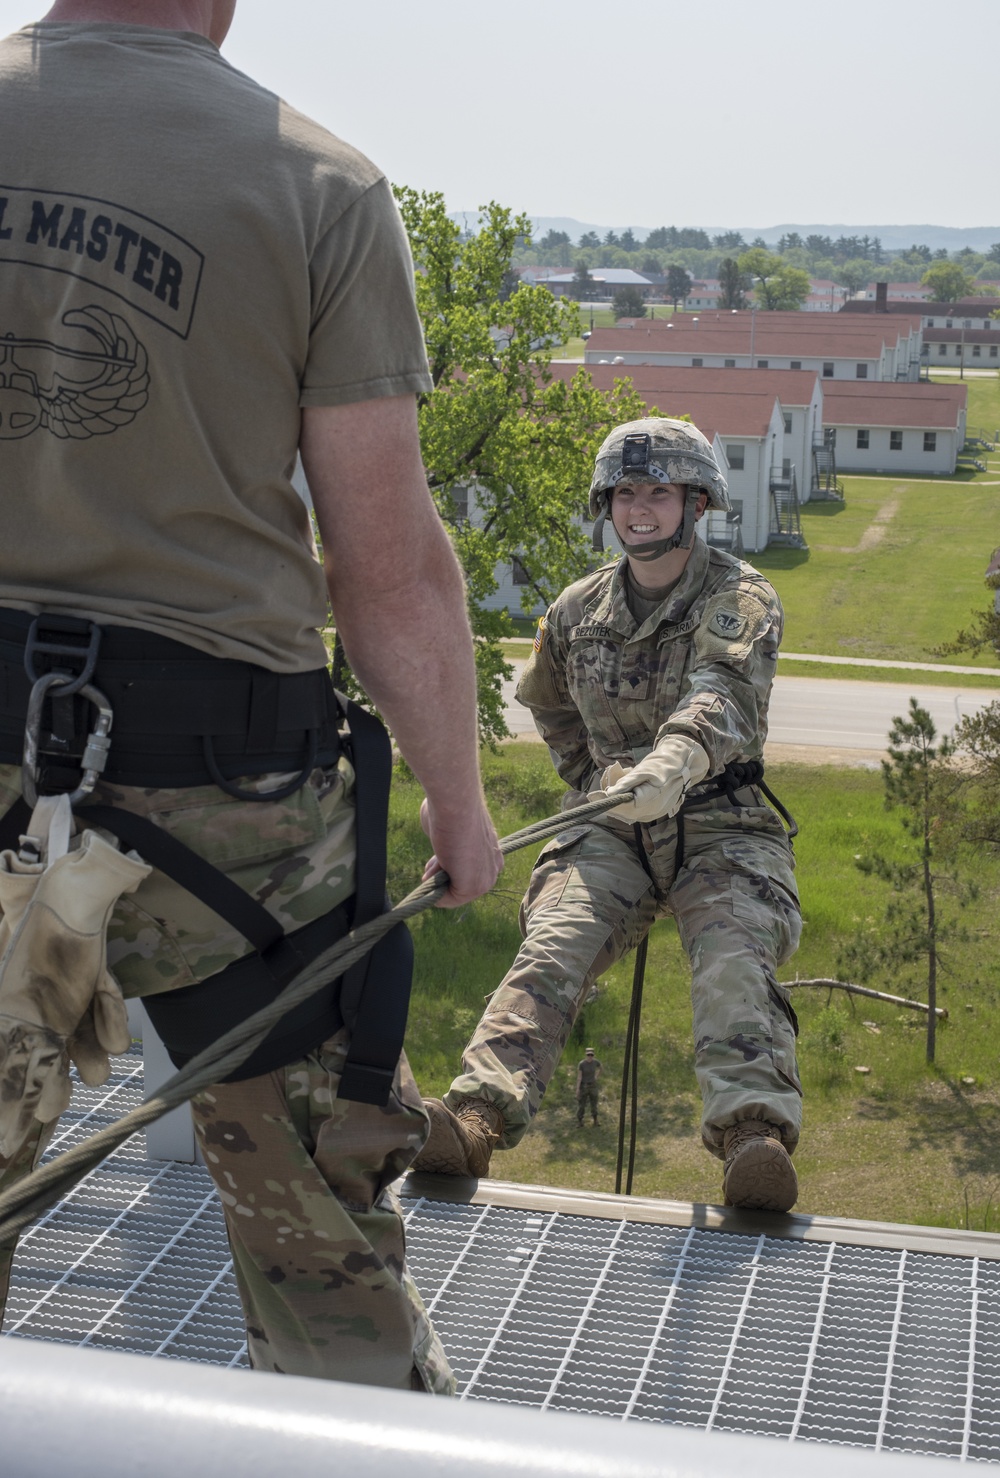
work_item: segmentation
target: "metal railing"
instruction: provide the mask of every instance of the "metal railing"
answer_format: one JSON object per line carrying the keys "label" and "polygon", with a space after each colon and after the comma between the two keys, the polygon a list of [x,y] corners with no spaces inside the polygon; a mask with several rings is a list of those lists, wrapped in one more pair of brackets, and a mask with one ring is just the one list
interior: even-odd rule
{"label": "metal railing", "polygon": [[805,542],[801,529],[800,504],[798,495],[796,467],[793,463],[786,472],[778,474],[772,471],[769,484],[770,508],[769,542],[804,547]]}
{"label": "metal railing", "polygon": [[838,478],[837,471],[835,442],[828,431],[820,438],[814,439],[812,449],[812,472],[811,499],[831,498],[843,499],[844,494],[843,487]]}
{"label": "metal railing", "polygon": [[[296,1478],[327,1478],[336,1471],[357,1478],[469,1478],[566,1478],[716,1478],[719,1473],[739,1472],[742,1478],[798,1478],[805,1460],[800,1444],[775,1439],[624,1423],[554,1412],[532,1412],[510,1405],[472,1406],[413,1393],[261,1373],[247,1374],[187,1364],[148,1361],[136,1356],[61,1348],[29,1341],[9,1341],[0,1347],[0,1421],[3,1427],[4,1472],[22,1478],[47,1478],[64,1472],[78,1478],[174,1478],[218,1478],[219,1473],[294,1473]],[[810,1443],[807,1466],[814,1478],[934,1478],[943,1472],[940,1459],[871,1452]]]}

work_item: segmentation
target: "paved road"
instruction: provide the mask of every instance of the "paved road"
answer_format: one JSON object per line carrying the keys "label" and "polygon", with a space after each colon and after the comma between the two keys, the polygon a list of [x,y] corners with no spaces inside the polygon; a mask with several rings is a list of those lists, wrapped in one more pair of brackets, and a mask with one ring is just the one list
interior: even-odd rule
{"label": "paved road", "polygon": [[[960,718],[973,713],[998,697],[995,689],[944,687],[779,676],[776,680],[770,706],[769,739],[776,743],[848,749],[884,750],[892,718],[906,713],[911,695],[929,711],[940,734],[950,732]],[[513,734],[531,734],[536,732],[529,712],[515,701],[513,682],[505,686],[506,721]],[[518,674],[523,667],[523,661],[512,663]]]}

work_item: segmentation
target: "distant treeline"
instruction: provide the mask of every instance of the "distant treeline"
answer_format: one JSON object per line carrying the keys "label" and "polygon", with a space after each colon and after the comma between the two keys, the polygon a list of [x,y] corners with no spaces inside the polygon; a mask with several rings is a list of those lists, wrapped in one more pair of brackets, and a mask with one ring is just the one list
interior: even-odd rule
{"label": "distant treeline", "polygon": [[737,255],[751,247],[764,247],[782,257],[789,265],[803,269],[814,277],[834,279],[855,290],[874,278],[898,281],[918,280],[931,262],[955,261],[973,278],[1000,279],[1000,241],[983,254],[965,246],[954,253],[916,243],[904,251],[885,251],[878,236],[800,234],[794,231],[782,236],[776,244],[768,244],[759,236],[748,242],[739,231],[727,231],[711,236],[704,229],[661,226],[650,232],[641,243],[628,228],[619,234],[610,229],[601,239],[595,231],[585,232],[575,243],[566,232],[551,229],[537,241],[519,240],[514,256],[514,266],[542,265],[574,268],[582,261],[588,268],[629,267],[644,273],[663,273],[670,264],[683,265],[694,277],[717,277],[720,261]]}

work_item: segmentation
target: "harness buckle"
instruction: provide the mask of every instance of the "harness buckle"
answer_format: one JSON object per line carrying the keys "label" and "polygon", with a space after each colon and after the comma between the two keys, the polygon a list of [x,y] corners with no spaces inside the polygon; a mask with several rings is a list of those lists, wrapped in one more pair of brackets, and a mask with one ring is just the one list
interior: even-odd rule
{"label": "harness buckle", "polygon": [[[35,665],[35,655],[67,657],[83,664],[82,669],[76,674],[59,670],[65,685],[57,696],[63,699],[72,697],[90,683],[96,667],[103,629],[93,622],[67,616],[43,613],[32,620],[25,643],[24,666],[29,679],[33,684],[37,684],[41,676]],[[80,641],[52,640],[40,633],[44,631],[64,637],[80,637],[88,643],[85,647]]]}
{"label": "harness buckle", "polygon": [[[87,737],[80,763],[82,774],[80,782],[69,795],[70,805],[74,805],[92,792],[105,767],[111,742],[110,733],[113,721],[113,710],[107,697],[91,683],[58,671],[51,671],[34,680],[28,702],[22,763],[22,791],[27,804],[33,808],[38,800],[39,760],[44,702],[50,694],[55,699],[67,697],[77,693],[98,710],[97,720]],[[99,642],[99,628],[96,645],[92,637],[91,643],[96,661],[96,646]]]}

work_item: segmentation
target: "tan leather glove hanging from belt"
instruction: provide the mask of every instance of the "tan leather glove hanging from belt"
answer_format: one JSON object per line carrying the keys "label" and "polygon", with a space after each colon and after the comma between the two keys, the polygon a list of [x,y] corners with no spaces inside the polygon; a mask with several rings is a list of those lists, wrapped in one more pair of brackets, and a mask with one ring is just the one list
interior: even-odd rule
{"label": "tan leather glove hanging from belt", "polygon": [[599,788],[610,796],[632,792],[632,797],[607,813],[630,822],[648,823],[676,814],[688,789],[706,778],[709,767],[708,755],[700,744],[684,735],[672,734],[663,738],[647,756],[629,769],[617,762],[606,769],[600,777]]}
{"label": "tan leather glove hanging from belt", "polygon": [[0,1155],[10,1157],[24,1141],[35,1119],[46,1123],[58,1117],[70,1100],[69,1063],[74,1062],[83,1081],[93,1087],[105,1082],[110,1072],[109,1054],[127,1051],[131,1041],[122,993],[106,965],[106,931],[113,908],[122,895],[133,891],[152,870],[133,853],[123,854],[93,830],[71,839],[72,815],[67,796],[40,798],[18,852],[0,851]]}

